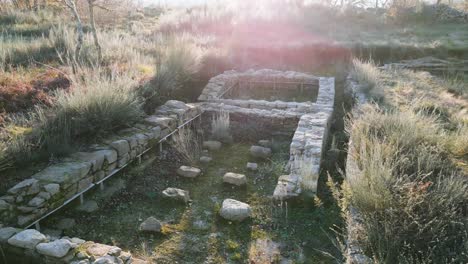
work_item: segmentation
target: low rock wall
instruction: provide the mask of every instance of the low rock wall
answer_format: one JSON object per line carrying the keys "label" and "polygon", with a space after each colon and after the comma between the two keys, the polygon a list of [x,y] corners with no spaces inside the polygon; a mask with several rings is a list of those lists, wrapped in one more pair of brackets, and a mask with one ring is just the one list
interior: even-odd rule
{"label": "low rock wall", "polygon": [[[57,163],[52,165],[24,180],[9,189],[6,194],[0,197],[0,245],[10,263],[74,263],[78,264],[95,263],[145,263],[139,260],[132,259],[132,255],[117,248],[75,238],[64,237],[60,238],[47,236],[34,229],[23,230],[15,227],[22,227],[27,226],[58,208],[70,199],[93,187],[112,175],[144,153],[155,143],[170,133],[183,123],[198,116],[201,112],[201,108],[195,105],[172,100],[157,109],[153,115],[149,116],[132,128],[119,131],[113,136],[105,140],[101,144],[89,147],[86,151],[75,153]],[[4,260],[0,254],[0,262]]]}
{"label": "low rock wall", "polygon": [[[334,78],[315,77],[311,75],[289,71],[285,72],[270,70],[250,70],[243,73],[228,71],[211,79],[199,97],[199,101],[206,101],[202,105],[203,109],[209,112],[226,111],[233,115],[239,115],[265,121],[259,123],[268,122],[282,132],[286,130],[295,131],[290,148],[290,162],[291,174],[281,176],[275,189],[273,196],[282,199],[298,196],[302,192],[301,185],[302,180],[301,171],[301,164],[306,164],[314,178],[310,188],[312,192],[316,192],[321,160],[333,114],[335,93]],[[313,83],[318,85],[318,94],[315,102],[305,102],[301,103],[277,101],[226,99],[222,98],[226,92],[240,82],[257,81],[273,81],[278,82],[296,82]]]}

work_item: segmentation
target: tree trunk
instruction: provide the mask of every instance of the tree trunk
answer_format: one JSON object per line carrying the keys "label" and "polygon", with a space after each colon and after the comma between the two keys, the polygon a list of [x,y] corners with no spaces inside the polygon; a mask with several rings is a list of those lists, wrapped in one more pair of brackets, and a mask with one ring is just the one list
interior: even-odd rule
{"label": "tree trunk", "polygon": [[77,44],[75,49],[74,60],[72,63],[73,71],[76,72],[76,66],[78,65],[78,61],[83,43],[84,34],[83,29],[82,22],[76,7],[75,0],[64,0],[71,11],[76,21],[77,32],[78,34],[77,40]]}
{"label": "tree trunk", "polygon": [[102,59],[102,50],[99,41],[95,23],[94,10],[94,0],[88,0],[88,5],[90,17],[91,29],[93,35],[94,43],[96,47],[98,54],[98,63],[101,63]]}

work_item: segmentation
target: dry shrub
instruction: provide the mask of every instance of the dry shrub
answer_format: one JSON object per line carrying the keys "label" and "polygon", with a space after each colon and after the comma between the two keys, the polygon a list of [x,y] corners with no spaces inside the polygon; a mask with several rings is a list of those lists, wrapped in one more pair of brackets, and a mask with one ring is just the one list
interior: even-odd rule
{"label": "dry shrub", "polygon": [[395,111],[389,112],[369,106],[364,108],[360,116],[349,122],[347,128],[351,136],[350,153],[357,165],[358,171],[348,171],[347,180],[350,194],[348,198],[351,205],[359,210],[363,220],[364,233],[362,243],[367,254],[378,263],[461,263],[467,262],[466,245],[468,241],[468,223],[465,209],[468,202],[468,181],[449,160],[444,144],[444,134],[435,120],[411,111],[401,112]]}
{"label": "dry shrub", "polygon": [[229,112],[225,111],[219,111],[212,116],[211,125],[211,132],[213,139],[218,140],[222,142],[230,142],[232,141],[232,137],[230,133],[230,121]]}
{"label": "dry shrub", "polygon": [[201,143],[201,139],[198,134],[191,129],[186,127],[183,127],[176,133],[172,136],[173,144],[174,148],[179,154],[185,162],[187,162],[192,165],[197,164],[199,161],[202,150]]}

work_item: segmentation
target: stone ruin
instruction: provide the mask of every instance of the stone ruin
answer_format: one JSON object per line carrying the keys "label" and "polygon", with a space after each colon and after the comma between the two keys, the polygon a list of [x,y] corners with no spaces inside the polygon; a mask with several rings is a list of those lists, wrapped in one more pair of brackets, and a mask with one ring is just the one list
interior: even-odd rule
{"label": "stone ruin", "polygon": [[[37,263],[145,263],[118,248],[76,238],[61,236],[46,235],[40,232],[38,222],[78,197],[82,201],[84,192],[102,185],[104,181],[114,175],[133,161],[137,160],[151,148],[163,141],[181,126],[197,118],[204,112],[228,111],[231,116],[245,117],[268,124],[273,132],[295,132],[290,148],[290,174],[281,176],[274,192],[275,197],[285,199],[299,195],[301,191],[301,170],[299,160],[308,160],[315,178],[313,192],[316,188],[322,153],[333,112],[334,96],[334,78],[317,77],[301,73],[266,70],[252,71],[241,73],[230,71],[212,78],[199,98],[202,103],[190,104],[172,100],[157,109],[153,115],[147,116],[143,122],[136,124],[131,128],[118,131],[98,145],[89,146],[86,150],[73,154],[56,164],[51,165],[15,185],[0,197],[0,246],[7,255]],[[243,87],[255,88],[259,83],[264,85],[262,89],[272,89],[275,95],[287,89],[313,93],[313,101],[297,102],[236,99]],[[34,226],[39,230],[28,229]]]}
{"label": "stone ruin", "polygon": [[[270,130],[278,133],[295,131],[290,148],[290,174],[281,176],[278,180],[273,196],[279,199],[286,199],[298,196],[302,191],[302,174],[307,173],[311,176],[312,180],[308,185],[311,191],[316,192],[320,166],[333,112],[335,87],[334,86],[334,78],[324,77],[317,77],[312,75],[291,71],[251,70],[244,72],[228,71],[211,79],[198,99],[203,102],[201,106],[204,112],[228,111],[232,119],[240,116],[244,119],[253,119],[258,123],[267,123]],[[273,101],[252,99],[247,100],[236,98],[245,89],[249,90],[258,89],[267,89],[271,93],[278,95],[290,90],[312,93],[313,101],[295,102],[282,101],[277,99]],[[308,168],[303,168],[306,163]]]}

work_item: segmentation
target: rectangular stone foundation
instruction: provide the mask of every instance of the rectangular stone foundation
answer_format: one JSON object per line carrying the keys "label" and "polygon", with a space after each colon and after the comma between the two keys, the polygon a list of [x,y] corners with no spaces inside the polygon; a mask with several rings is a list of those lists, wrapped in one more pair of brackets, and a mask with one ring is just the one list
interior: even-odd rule
{"label": "rectangular stone foundation", "polygon": [[[269,127],[284,133],[295,131],[290,148],[290,174],[281,176],[275,189],[273,196],[279,199],[286,199],[298,196],[302,191],[302,186],[306,186],[309,191],[316,193],[321,162],[333,113],[335,91],[333,78],[316,77],[311,75],[289,71],[285,72],[270,70],[252,70],[242,73],[232,71],[226,72],[211,79],[198,99],[202,102],[202,109],[207,112],[227,111],[232,116],[242,116],[243,118],[256,119],[261,123],[268,123]],[[282,89],[281,82],[285,83],[284,89],[291,89],[291,83],[299,84],[304,83],[319,85],[315,102],[308,101],[304,102],[293,102],[258,100],[242,100],[235,97],[236,92],[231,92],[238,86],[252,85],[252,83],[273,81],[275,92]],[[306,183],[303,175],[308,175]]]}

